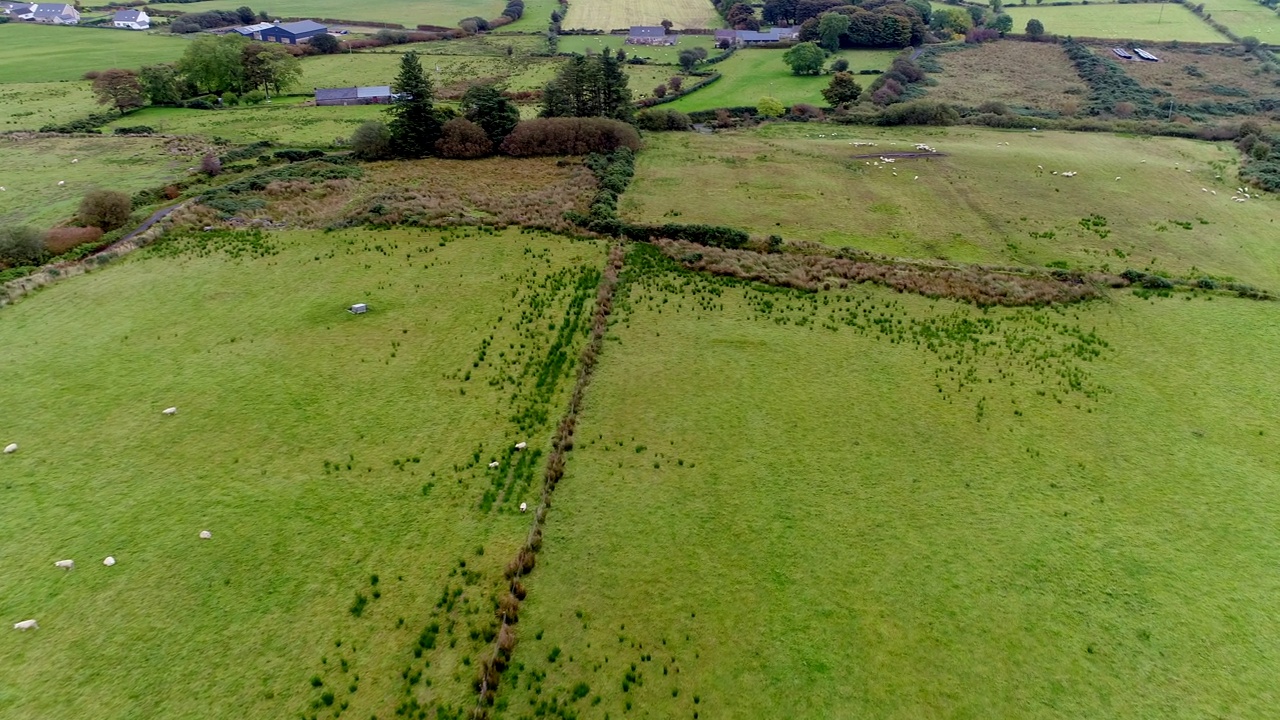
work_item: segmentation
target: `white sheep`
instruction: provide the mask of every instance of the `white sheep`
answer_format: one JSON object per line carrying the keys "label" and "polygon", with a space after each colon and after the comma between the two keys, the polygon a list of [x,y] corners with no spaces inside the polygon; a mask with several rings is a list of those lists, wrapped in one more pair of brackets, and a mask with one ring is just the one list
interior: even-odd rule
{"label": "white sheep", "polygon": [[65,570],[69,570],[74,569],[75,565],[74,560],[66,559],[66,560],[55,561],[55,567],[61,568]]}
{"label": "white sheep", "polygon": [[4,448],[3,452],[6,454],[12,454],[18,450],[18,443],[11,443]]}
{"label": "white sheep", "polygon": [[72,164],[75,164],[79,162],[78,158],[71,160]]}
{"label": "white sheep", "polygon": [[113,556],[107,556],[103,561],[103,565],[109,567],[113,566],[117,563]]}
{"label": "white sheep", "polygon": [[1120,181],[1121,179],[1121,177],[1117,176],[1115,179],[1115,181]]}
{"label": "white sheep", "polygon": [[521,451],[527,449],[527,443],[522,441],[518,443],[514,446],[516,451]]}
{"label": "white sheep", "polygon": [[494,461],[490,463],[489,463],[488,467],[491,469],[495,469],[499,466],[499,462],[498,461]]}
{"label": "white sheep", "polygon": [[199,534],[200,539],[211,539],[212,536],[210,531],[206,530],[202,530]]}
{"label": "white sheep", "polygon": [[2,192],[6,190],[5,187],[1,186],[0,187],[0,192]]}
{"label": "white sheep", "polygon": [[176,407],[170,407],[163,410],[161,414],[168,416],[176,415],[178,408]]}
{"label": "white sheep", "polygon": [[913,180],[918,180],[919,178],[919,176],[918,175],[913,177]]}
{"label": "white sheep", "polygon": [[35,619],[29,619],[14,624],[14,629],[16,630],[25,631],[31,629],[38,629],[39,627]]}
{"label": "white sheep", "polygon": [[527,503],[523,502],[522,502],[519,507],[521,513],[522,512],[523,513],[527,511]]}
{"label": "white sheep", "polygon": [[58,181],[57,186],[59,186],[60,187],[65,185],[65,181]]}

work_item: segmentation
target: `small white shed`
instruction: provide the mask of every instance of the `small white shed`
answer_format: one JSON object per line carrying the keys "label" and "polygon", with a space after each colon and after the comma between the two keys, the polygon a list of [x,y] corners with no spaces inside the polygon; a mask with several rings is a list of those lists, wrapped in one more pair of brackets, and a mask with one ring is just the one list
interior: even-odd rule
{"label": "small white shed", "polygon": [[348,311],[353,314],[363,314],[368,312],[368,308],[367,304],[363,303],[357,303],[349,307]]}

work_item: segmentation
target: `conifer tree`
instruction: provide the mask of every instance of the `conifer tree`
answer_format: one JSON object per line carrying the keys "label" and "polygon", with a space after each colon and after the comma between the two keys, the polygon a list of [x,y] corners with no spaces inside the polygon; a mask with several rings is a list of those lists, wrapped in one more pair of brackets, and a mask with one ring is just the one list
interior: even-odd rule
{"label": "conifer tree", "polygon": [[418,54],[411,50],[402,57],[400,70],[393,84],[393,91],[397,94],[387,112],[393,117],[388,124],[392,150],[397,156],[410,158],[423,157],[431,154],[440,135],[442,123],[433,106],[433,86],[423,70]]}

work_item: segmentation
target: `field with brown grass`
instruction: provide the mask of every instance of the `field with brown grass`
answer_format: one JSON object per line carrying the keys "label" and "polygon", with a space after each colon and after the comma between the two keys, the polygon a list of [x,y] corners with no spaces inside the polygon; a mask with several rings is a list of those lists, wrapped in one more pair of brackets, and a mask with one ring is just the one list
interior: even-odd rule
{"label": "field with brown grass", "polygon": [[[1233,47],[1225,48],[1173,47],[1163,45],[1158,47],[1143,46],[1161,58],[1161,62],[1128,61],[1118,60],[1125,72],[1144,86],[1170,93],[1179,103],[1218,102],[1230,102],[1263,97],[1280,97],[1280,76],[1262,71],[1262,64],[1253,56]],[[1111,44],[1090,44],[1094,54],[1115,59],[1111,52]]]}
{"label": "field with brown grass", "polygon": [[966,46],[958,51],[939,53],[936,57],[944,72],[929,75],[939,83],[927,91],[930,98],[963,105],[976,106],[989,100],[1002,102],[1009,106],[1056,110],[1065,114],[1074,114],[1087,100],[1088,90],[1058,44],[1006,41]]}

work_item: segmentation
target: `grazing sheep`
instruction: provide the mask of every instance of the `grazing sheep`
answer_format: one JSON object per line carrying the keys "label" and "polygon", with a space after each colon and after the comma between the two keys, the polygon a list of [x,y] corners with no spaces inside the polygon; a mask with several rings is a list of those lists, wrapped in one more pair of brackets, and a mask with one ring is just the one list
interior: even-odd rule
{"label": "grazing sheep", "polygon": [[919,176],[918,175],[913,177],[913,180],[918,180],[919,178]]}
{"label": "grazing sheep", "polygon": [[177,411],[178,411],[177,407],[170,407],[163,410],[161,414],[168,416],[176,415]]}
{"label": "grazing sheep", "polygon": [[202,530],[199,534],[200,539],[211,539],[212,536],[210,531]]}
{"label": "grazing sheep", "polygon": [[75,565],[74,560],[66,559],[66,560],[55,561],[55,567],[61,568],[65,570],[69,570],[74,569]]}
{"label": "grazing sheep", "polygon": [[491,469],[495,469],[499,466],[499,462],[498,461],[494,461],[490,463],[489,463],[488,467]]}
{"label": "grazing sheep", "polygon": [[1115,179],[1115,181],[1120,181],[1121,179],[1121,177],[1117,176]]}
{"label": "grazing sheep", "polygon": [[103,561],[104,566],[110,567],[117,563],[113,556],[107,556]]}
{"label": "grazing sheep", "polygon": [[71,160],[72,164],[75,164],[79,162],[78,158]]}
{"label": "grazing sheep", "polygon": [[527,511],[527,503],[523,502],[522,502],[519,507],[521,512],[523,513]]}
{"label": "grazing sheep", "polygon": [[58,181],[57,186],[63,186],[65,185],[65,181]]}
{"label": "grazing sheep", "polygon": [[4,448],[3,452],[6,454],[11,454],[17,451],[18,447],[17,443],[11,443]]}
{"label": "grazing sheep", "polygon": [[39,627],[35,619],[29,619],[14,624],[14,629],[16,630],[25,631],[31,629],[38,629]]}
{"label": "grazing sheep", "polygon": [[4,187],[0,186],[0,192],[2,192],[6,190]]}
{"label": "grazing sheep", "polygon": [[520,451],[527,448],[527,442],[519,442],[514,446],[516,450]]}

